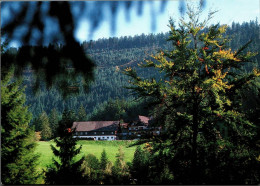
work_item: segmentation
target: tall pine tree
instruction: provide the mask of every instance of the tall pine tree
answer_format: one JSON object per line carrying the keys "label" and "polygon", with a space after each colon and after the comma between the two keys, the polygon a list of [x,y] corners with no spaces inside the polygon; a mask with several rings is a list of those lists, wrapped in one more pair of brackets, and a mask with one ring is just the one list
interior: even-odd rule
{"label": "tall pine tree", "polygon": [[108,163],[108,159],[107,154],[104,148],[101,154],[100,164],[100,168],[103,170],[107,169],[106,168]]}
{"label": "tall pine tree", "polygon": [[259,183],[259,163],[256,159],[259,147],[255,144],[256,126],[248,120],[240,108],[240,92],[244,85],[253,81],[260,75],[259,69],[254,69],[251,73],[244,74],[241,70],[244,64],[250,62],[255,53],[243,52],[250,43],[250,41],[235,52],[228,47],[229,39],[223,36],[228,26],[213,25],[206,27],[214,12],[210,13],[207,19],[200,23],[201,7],[197,10],[188,6],[188,23],[184,18],[180,19],[179,27],[174,26],[174,22],[170,19],[170,33],[169,40],[173,46],[173,51],[162,51],[140,66],[154,68],[166,76],[161,79],[144,79],[138,76],[135,70],[128,68],[124,72],[133,79],[129,82],[134,86],[130,87],[140,98],[152,98],[158,109],[155,115],[159,125],[163,125],[165,133],[153,143],[153,152],[157,157],[157,169],[160,174],[167,166],[167,172],[174,175],[173,184],[236,184]]}
{"label": "tall pine tree", "polygon": [[54,110],[53,108],[49,117],[50,128],[51,128],[52,133],[52,137],[56,137],[57,135],[56,136],[56,131],[58,126],[59,118],[58,112],[57,111],[55,107]]}
{"label": "tall pine tree", "polygon": [[44,110],[40,116],[39,120],[41,127],[41,139],[45,141],[50,139],[52,136],[52,132],[50,127],[49,120],[48,116]]}
{"label": "tall pine tree", "polygon": [[65,110],[63,113],[62,118],[57,129],[58,138],[55,139],[56,147],[53,145],[51,145],[51,148],[55,157],[61,160],[53,159],[53,164],[49,166],[45,173],[46,178],[45,181],[46,184],[62,184],[66,185],[75,184],[82,184],[82,174],[81,165],[84,159],[83,157],[77,161],[75,159],[78,154],[79,154],[82,147],[77,148],[77,139],[73,137],[73,132],[72,125],[75,120],[75,114],[71,111]]}
{"label": "tall pine tree", "polygon": [[24,88],[21,88],[22,81],[20,80],[13,79],[13,70],[2,68],[1,81],[1,180],[3,184],[36,184],[39,174],[37,171],[38,160],[39,156],[34,153],[36,146],[34,131],[31,130],[28,125],[31,119],[31,113],[29,113],[28,108],[24,105],[25,99]]}
{"label": "tall pine tree", "polygon": [[86,121],[87,117],[85,109],[83,106],[83,104],[81,104],[78,111],[78,121]]}

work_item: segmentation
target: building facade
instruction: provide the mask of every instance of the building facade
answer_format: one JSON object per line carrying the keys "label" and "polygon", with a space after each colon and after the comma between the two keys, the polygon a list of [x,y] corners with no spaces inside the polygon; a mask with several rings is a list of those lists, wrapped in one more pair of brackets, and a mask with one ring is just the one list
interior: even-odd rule
{"label": "building facade", "polygon": [[72,129],[73,129],[75,134],[74,137],[81,138],[81,139],[98,140],[117,140],[117,133],[119,126],[119,121],[88,121],[84,122],[74,122],[73,125]]}

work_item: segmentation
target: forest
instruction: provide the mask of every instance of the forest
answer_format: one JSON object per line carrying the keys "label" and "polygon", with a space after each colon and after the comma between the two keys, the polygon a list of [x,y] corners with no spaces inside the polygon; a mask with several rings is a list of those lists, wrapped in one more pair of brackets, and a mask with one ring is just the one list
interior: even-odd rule
{"label": "forest", "polygon": [[[86,56],[71,56],[65,54],[70,47],[59,44],[53,44],[46,47],[34,46],[7,49],[1,46],[3,63],[1,76],[2,138],[2,179],[4,184],[29,184],[38,183],[39,178],[43,179],[45,184],[258,184],[260,180],[259,130],[260,92],[260,54],[260,40],[258,20],[241,23],[233,23],[229,26],[225,25],[206,25],[207,21],[211,19],[211,13],[205,22],[198,22],[201,11],[189,8],[187,12],[188,20],[180,19],[181,24],[176,27],[173,19],[169,20],[169,32],[165,33],[102,39],[73,45],[74,49],[83,50]],[[90,154],[75,160],[82,148],[73,137],[72,123],[76,121],[99,120],[117,120],[127,122],[137,115],[154,116],[153,126],[162,126],[163,130],[162,134],[151,138],[138,140],[131,145],[137,146],[132,163],[125,163],[124,152],[119,148],[115,163],[110,163],[104,150],[100,159]],[[39,73],[46,72],[51,73],[48,58],[55,61],[57,56],[66,62],[66,58],[92,61],[94,78],[89,87],[85,87],[85,78],[76,75],[75,69],[81,67],[89,73],[83,74],[91,79],[92,64],[89,68],[77,63],[73,65],[69,62],[57,69],[72,78],[65,80],[58,76],[58,83],[51,84],[52,76],[39,78]],[[55,145],[51,144],[51,149],[55,157],[45,170],[37,170],[38,155],[33,153],[36,147],[36,132],[41,132],[41,138],[45,141],[53,140]],[[45,70],[40,66],[26,66],[25,62],[18,67],[8,65],[8,61],[18,60],[25,56],[27,51],[33,57],[25,60],[39,60],[41,66],[47,65]],[[14,79],[16,71],[24,68],[19,79]],[[35,55],[39,51],[44,52],[43,57]],[[60,94],[61,89],[69,92]],[[57,52],[52,57],[48,53]]]}
{"label": "forest", "polygon": [[[30,70],[24,71],[24,83],[26,86],[26,105],[30,105],[29,109],[32,113],[34,118],[39,118],[42,113],[46,112],[49,117],[53,109],[55,109],[60,119],[62,113],[65,108],[72,110],[78,113],[80,108],[86,112],[86,116],[85,120],[116,120],[123,119],[128,120],[135,115],[142,114],[147,115],[149,111],[138,106],[138,102],[133,101],[135,98],[126,87],[128,83],[129,78],[121,72],[127,67],[134,67],[141,76],[145,78],[153,77],[157,79],[162,76],[152,69],[143,69],[138,67],[138,64],[149,58],[151,54],[154,54],[161,50],[171,50],[172,46],[170,42],[166,42],[170,33],[159,33],[161,34],[137,35],[132,37],[128,36],[118,38],[116,37],[105,39],[100,39],[96,41],[84,42],[81,44],[85,51],[96,64],[95,75],[95,79],[90,88],[88,94],[80,90],[78,95],[69,97],[68,99],[64,100],[57,90],[57,87],[54,87],[49,90],[43,87],[34,95],[32,86],[33,76]],[[232,39],[228,44],[232,50],[236,50],[252,38],[252,43],[248,46],[247,51],[256,52],[260,50],[259,27],[257,20],[253,21],[247,22],[241,24],[233,22],[227,29],[225,35]],[[254,63],[247,64],[243,67],[245,71],[250,71],[254,67],[260,67],[260,55],[253,57]],[[80,78],[77,85],[73,84],[72,86],[80,87]],[[14,52],[20,49],[13,48]],[[208,30],[205,27],[205,32]],[[109,107],[111,109],[104,109]]]}

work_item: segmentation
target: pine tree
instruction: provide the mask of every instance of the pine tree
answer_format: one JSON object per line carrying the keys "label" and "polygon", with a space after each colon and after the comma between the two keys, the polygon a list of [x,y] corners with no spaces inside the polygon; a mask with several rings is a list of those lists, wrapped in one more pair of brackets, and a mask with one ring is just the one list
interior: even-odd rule
{"label": "pine tree", "polygon": [[51,129],[49,125],[49,119],[45,111],[40,115],[39,121],[41,126],[41,136],[42,140],[44,140],[45,141],[50,139],[52,135],[52,133]]}
{"label": "pine tree", "polygon": [[33,118],[32,123],[32,127],[33,125],[36,132],[40,132],[42,129],[41,123],[40,120],[40,115],[37,117]]}
{"label": "pine tree", "polygon": [[108,159],[107,154],[104,148],[101,154],[100,164],[100,168],[103,170],[107,169],[106,168],[108,163]]}
{"label": "pine tree", "polygon": [[[248,121],[240,108],[239,92],[243,87],[244,84],[253,82],[260,74],[259,69],[254,69],[251,73],[243,74],[240,70],[245,63],[251,62],[251,58],[256,54],[250,52],[244,53],[244,49],[250,44],[250,41],[236,51],[232,51],[228,46],[229,39],[223,36],[228,26],[213,25],[209,27],[205,28],[214,13],[209,13],[209,17],[205,20],[199,23],[199,17],[203,11],[199,8],[197,12],[189,6],[187,14],[190,21],[186,22],[184,18],[180,19],[180,23],[178,28],[174,26],[174,21],[170,19],[170,35],[168,40],[173,44],[173,50],[169,51],[162,51],[156,55],[152,55],[152,60],[146,60],[146,64],[140,64],[141,67],[150,67],[154,68],[166,76],[161,79],[145,79],[138,76],[135,70],[129,68],[125,69],[125,73],[132,78],[130,82],[132,85],[131,89],[141,98],[152,98],[157,108],[157,116],[158,124],[164,124],[164,133],[157,142],[153,142],[153,153],[158,155],[158,159],[165,163],[169,169],[167,172],[174,175],[174,184],[212,184],[220,183],[246,184],[249,179],[251,184],[259,181],[259,175],[255,176],[255,172],[259,166],[255,157],[257,156],[257,146],[253,140],[256,133],[254,124]],[[228,135],[225,134],[221,128],[227,129]]]}
{"label": "pine tree", "polygon": [[112,168],[112,172],[113,180],[114,181],[113,184],[129,184],[130,178],[129,170],[129,166],[126,163],[124,159],[125,156],[121,145],[118,150],[118,154],[116,156],[116,160],[115,164]]}
{"label": "pine tree", "polygon": [[31,113],[29,113],[28,108],[24,105],[25,99],[24,88],[21,88],[22,80],[13,80],[13,70],[8,71],[2,67],[1,86],[1,182],[4,184],[36,184],[39,177],[39,173],[35,170],[38,165],[38,160],[39,156],[34,153],[36,146],[34,131],[31,130],[28,125],[31,119]]}
{"label": "pine tree", "polygon": [[56,131],[58,126],[59,118],[58,113],[55,107],[54,110],[53,108],[49,117],[50,128],[51,128],[53,138],[54,137],[58,136],[56,135]]}
{"label": "pine tree", "polygon": [[98,159],[95,155],[91,154],[88,154],[85,158],[83,162],[81,167],[83,171],[83,175],[85,180],[85,184],[100,184],[101,180],[100,173],[101,173],[100,168],[100,163]]}
{"label": "pine tree", "polygon": [[78,111],[78,121],[86,121],[87,117],[85,109],[83,106],[83,104],[81,104]]}
{"label": "pine tree", "polygon": [[77,148],[76,146],[77,142],[76,138],[73,138],[73,132],[72,125],[75,120],[75,114],[71,111],[64,110],[62,118],[57,129],[58,138],[54,139],[56,146],[51,145],[51,148],[55,157],[59,159],[60,161],[53,159],[53,164],[49,166],[45,173],[46,177],[45,182],[47,184],[65,184],[63,185],[72,184],[82,184],[82,176],[81,165],[84,159],[84,157],[77,161],[76,162],[75,157],[79,154],[82,147]]}
{"label": "pine tree", "polygon": [[134,180],[136,180],[135,184],[145,184],[149,183],[149,178],[148,180],[149,172],[149,160],[150,156],[148,152],[144,150],[142,150],[140,146],[137,146],[136,150],[135,151],[134,156],[130,170],[131,175]]}

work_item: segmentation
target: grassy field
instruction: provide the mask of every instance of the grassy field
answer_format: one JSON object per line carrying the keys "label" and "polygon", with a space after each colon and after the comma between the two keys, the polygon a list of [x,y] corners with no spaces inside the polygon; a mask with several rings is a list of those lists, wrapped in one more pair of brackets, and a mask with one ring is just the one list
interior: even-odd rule
{"label": "grassy field", "polygon": [[[125,154],[125,161],[128,162],[132,161],[136,146],[132,147],[127,147],[133,142],[129,141],[87,141],[83,140],[78,142],[79,145],[82,145],[82,149],[80,155],[77,156],[78,159],[83,156],[85,156],[90,153],[93,154],[99,159],[104,148],[105,149],[109,159],[113,164],[117,158],[115,157],[118,152],[118,149],[121,145],[123,148],[123,150]],[[39,141],[37,147],[36,152],[40,154],[40,169],[48,167],[46,166],[52,163],[52,157],[54,156],[51,150],[50,145],[51,144],[55,144],[54,142],[50,141],[49,142],[43,141]]]}

